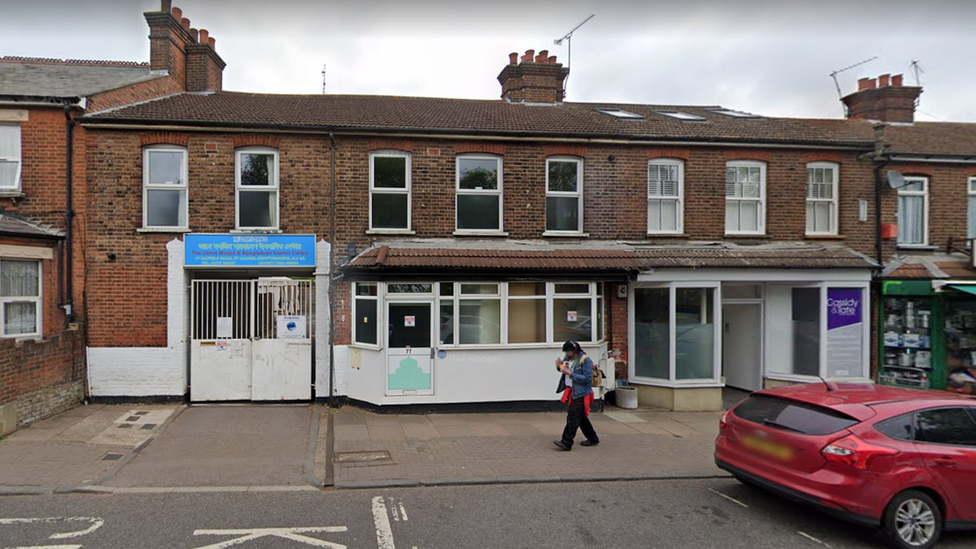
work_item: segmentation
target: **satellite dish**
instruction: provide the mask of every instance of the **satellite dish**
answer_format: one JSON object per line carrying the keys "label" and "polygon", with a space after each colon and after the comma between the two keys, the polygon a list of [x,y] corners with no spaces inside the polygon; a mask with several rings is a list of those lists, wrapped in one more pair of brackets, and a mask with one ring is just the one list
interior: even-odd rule
{"label": "satellite dish", "polygon": [[889,186],[893,189],[897,189],[902,187],[906,184],[904,175],[899,172],[895,170],[887,170],[887,179]]}

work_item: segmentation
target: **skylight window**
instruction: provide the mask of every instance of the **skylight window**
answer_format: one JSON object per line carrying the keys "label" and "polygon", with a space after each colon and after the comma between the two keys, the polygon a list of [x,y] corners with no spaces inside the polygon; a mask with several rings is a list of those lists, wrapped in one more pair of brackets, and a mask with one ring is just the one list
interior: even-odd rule
{"label": "skylight window", "polygon": [[706,119],[700,116],[695,115],[687,113],[680,111],[654,111],[658,114],[674,118],[685,121],[705,121]]}
{"label": "skylight window", "polygon": [[710,112],[736,118],[759,118],[759,116],[754,114],[730,109],[712,109]]}
{"label": "skylight window", "polygon": [[642,115],[628,111],[617,109],[595,109],[596,111],[612,116],[619,118],[626,119],[643,119],[644,117]]}

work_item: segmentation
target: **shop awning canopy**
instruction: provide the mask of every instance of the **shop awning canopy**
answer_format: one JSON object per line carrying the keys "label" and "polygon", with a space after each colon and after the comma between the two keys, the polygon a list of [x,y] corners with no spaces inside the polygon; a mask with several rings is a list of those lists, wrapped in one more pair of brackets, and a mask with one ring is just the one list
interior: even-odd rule
{"label": "shop awning canopy", "polygon": [[754,245],[738,245],[726,243],[692,243],[677,245],[650,245],[619,242],[590,242],[565,244],[531,241],[507,241],[419,240],[379,242],[350,260],[342,269],[350,275],[386,274],[459,273],[533,274],[552,273],[568,275],[594,274],[620,276],[630,276],[643,271],[668,268],[680,269],[731,268],[774,269],[869,269],[877,266],[869,258],[843,246],[785,243]]}
{"label": "shop awning canopy", "polygon": [[949,284],[948,286],[955,290],[976,296],[976,281],[974,281],[973,284]]}

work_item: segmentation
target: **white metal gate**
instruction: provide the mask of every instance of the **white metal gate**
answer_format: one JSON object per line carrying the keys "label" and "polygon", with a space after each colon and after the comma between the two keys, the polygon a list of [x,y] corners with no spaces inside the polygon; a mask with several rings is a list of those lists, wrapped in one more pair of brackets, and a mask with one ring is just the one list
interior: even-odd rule
{"label": "white metal gate", "polygon": [[192,401],[224,401],[243,400],[266,401],[311,399],[312,371],[312,337],[314,333],[314,286],[311,280],[296,280],[284,277],[270,277],[253,280],[193,280],[191,288],[191,337],[190,392]]}

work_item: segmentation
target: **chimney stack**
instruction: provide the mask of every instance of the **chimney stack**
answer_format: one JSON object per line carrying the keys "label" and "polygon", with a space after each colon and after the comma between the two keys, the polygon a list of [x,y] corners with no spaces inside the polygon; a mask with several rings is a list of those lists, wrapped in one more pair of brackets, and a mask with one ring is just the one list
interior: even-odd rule
{"label": "chimney stack", "polygon": [[183,16],[183,12],[180,8],[172,6],[172,0],[160,0],[160,11],[144,13],[150,29],[150,68],[155,71],[165,71],[187,91],[217,91],[222,89],[222,71],[226,65],[214,49],[214,40],[205,29],[198,30],[191,27],[190,19]]}
{"label": "chimney stack", "polygon": [[520,58],[516,52],[509,55],[509,64],[503,68],[497,79],[502,87],[502,98],[511,102],[542,103],[559,103],[563,101],[565,93],[564,82],[569,73],[569,69],[558,63],[555,56],[549,56],[548,50],[540,50],[537,56],[535,50],[529,49]]}
{"label": "chimney stack", "polygon": [[904,79],[902,74],[895,75],[883,74],[876,79],[866,78],[858,79],[858,90],[842,98],[847,111],[847,118],[902,123],[910,123],[914,122],[916,103],[922,91],[921,87],[904,86]]}

